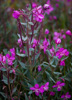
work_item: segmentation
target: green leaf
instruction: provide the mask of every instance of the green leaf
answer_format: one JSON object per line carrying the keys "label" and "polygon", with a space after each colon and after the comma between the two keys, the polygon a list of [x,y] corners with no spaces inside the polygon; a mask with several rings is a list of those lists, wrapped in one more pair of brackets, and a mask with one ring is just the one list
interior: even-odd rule
{"label": "green leaf", "polygon": [[37,82],[35,78],[34,80],[34,84],[37,84]]}
{"label": "green leaf", "polygon": [[28,55],[24,54],[16,53],[18,56],[22,57],[26,57]]}
{"label": "green leaf", "polygon": [[8,81],[7,77],[3,75],[3,77],[2,81],[6,84],[8,85]]}
{"label": "green leaf", "polygon": [[29,88],[34,86],[31,85],[31,84],[27,83]]}
{"label": "green leaf", "polygon": [[6,71],[6,69],[5,68],[1,68],[1,71]]}
{"label": "green leaf", "polygon": [[7,49],[3,49],[4,54],[6,55],[8,53]]}
{"label": "green leaf", "polygon": [[25,92],[25,100],[29,100],[26,94]]}
{"label": "green leaf", "polygon": [[59,60],[55,55],[50,63],[52,67],[56,67],[58,63]]}
{"label": "green leaf", "polygon": [[54,74],[59,75],[63,74],[59,72],[54,72]]}
{"label": "green leaf", "polygon": [[30,91],[28,93],[29,95],[33,93],[34,92]]}
{"label": "green leaf", "polygon": [[45,72],[47,75],[49,79],[50,80],[51,80],[55,83],[54,79],[52,78],[50,74],[46,71]]}
{"label": "green leaf", "polygon": [[15,87],[12,92],[13,95],[16,91],[18,89],[16,88],[18,87]]}
{"label": "green leaf", "polygon": [[26,69],[28,68],[26,68],[24,63],[20,61],[18,61],[22,68]]}
{"label": "green leaf", "polygon": [[28,24],[33,25],[35,25],[31,22],[28,22]]}
{"label": "green leaf", "polygon": [[1,95],[5,98],[7,98],[6,94],[2,92],[0,92]]}
{"label": "green leaf", "polygon": [[22,36],[22,40],[25,41],[29,38],[26,36],[27,37]]}
{"label": "green leaf", "polygon": [[46,52],[51,58],[51,54],[49,50],[46,50]]}
{"label": "green leaf", "polygon": [[39,52],[35,57],[35,61],[36,60],[39,58],[40,54]]}
{"label": "green leaf", "polygon": [[[22,36],[22,40],[25,41],[29,38],[26,36],[27,37]],[[21,38],[20,34],[17,34],[19,38]]]}
{"label": "green leaf", "polygon": [[8,85],[8,80],[3,79],[2,81],[6,84]]}
{"label": "green leaf", "polygon": [[23,25],[27,26],[27,23],[20,23]]}
{"label": "green leaf", "polygon": [[67,59],[69,57],[64,57],[61,59],[62,61]]}

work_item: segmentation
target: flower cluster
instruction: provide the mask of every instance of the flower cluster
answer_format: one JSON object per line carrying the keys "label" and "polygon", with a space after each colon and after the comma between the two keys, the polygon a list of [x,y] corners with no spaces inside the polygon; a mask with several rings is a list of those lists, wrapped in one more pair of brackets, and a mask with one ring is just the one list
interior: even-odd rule
{"label": "flower cluster", "polygon": [[[4,56],[0,54],[0,63],[6,64],[6,61],[7,61],[8,65],[12,66],[13,65],[13,62],[15,60],[15,49],[14,48],[10,49],[10,51],[9,51],[10,53],[8,53]],[[11,54],[10,54],[11,53]]]}
{"label": "flower cluster", "polygon": [[59,49],[56,53],[56,55],[60,60],[60,66],[65,66],[65,60],[61,60],[62,57],[64,56],[68,56],[69,55],[69,51],[66,50],[68,49],[60,48]]}
{"label": "flower cluster", "polygon": [[33,42],[33,48],[35,48],[38,44],[38,40],[34,39]]}
{"label": "flower cluster", "polygon": [[44,4],[44,9],[46,14],[47,13],[48,15],[55,9],[51,6],[50,1],[51,0],[49,0],[45,3],[47,4]]}
{"label": "flower cluster", "polygon": [[50,50],[51,55],[54,56],[55,50],[53,46],[52,47]]}
{"label": "flower cluster", "polygon": [[49,86],[48,88],[49,84],[49,82],[47,82],[44,86],[43,84],[40,88],[38,84],[35,84],[35,86],[30,88],[30,91],[31,89],[34,93],[35,91],[35,93],[38,97],[40,93],[43,94],[45,92],[43,91],[48,91]]}
{"label": "flower cluster", "polygon": [[42,22],[43,18],[44,20],[44,15],[41,13],[43,13],[42,8],[42,6],[39,6],[33,9],[33,14],[34,20],[39,21],[37,22]]}
{"label": "flower cluster", "polygon": [[60,48],[59,49],[56,53],[56,56],[60,59],[64,56],[68,56],[69,55],[69,51],[66,50],[68,49]]}
{"label": "flower cluster", "polygon": [[40,45],[40,48],[44,50],[44,54],[48,48],[49,44],[49,43],[46,38],[45,38],[42,45]]}
{"label": "flower cluster", "polygon": [[64,39],[66,39],[66,35],[61,33],[55,32],[54,33],[53,41],[54,39],[56,44],[60,44],[61,42],[62,37]]}
{"label": "flower cluster", "polygon": [[65,60],[60,60],[60,66],[65,66]]}

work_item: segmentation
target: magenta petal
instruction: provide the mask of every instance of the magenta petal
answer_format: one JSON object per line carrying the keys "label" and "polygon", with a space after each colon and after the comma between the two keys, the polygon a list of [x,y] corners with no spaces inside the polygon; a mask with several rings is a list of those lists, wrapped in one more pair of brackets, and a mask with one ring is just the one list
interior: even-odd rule
{"label": "magenta petal", "polygon": [[54,96],[55,94],[56,93],[51,91],[50,94],[50,95]]}
{"label": "magenta petal", "polygon": [[37,94],[35,95],[39,96],[39,92],[38,91],[34,93]]}
{"label": "magenta petal", "polygon": [[56,84],[58,84],[58,85],[62,82],[59,81],[58,80]]}
{"label": "magenta petal", "polygon": [[61,97],[62,98],[66,97],[65,96],[64,93]]}
{"label": "magenta petal", "polygon": [[65,83],[61,83],[60,86],[65,86]]}
{"label": "magenta petal", "polygon": [[67,98],[71,98],[71,95],[67,95]]}
{"label": "magenta petal", "polygon": [[54,88],[58,86],[56,85],[55,85],[51,87],[53,87]]}
{"label": "magenta petal", "polygon": [[70,96],[68,92],[66,95],[67,98],[71,98],[71,94]]}
{"label": "magenta petal", "polygon": [[48,90],[48,86],[44,86],[44,90],[47,91]]}
{"label": "magenta petal", "polygon": [[44,92],[43,86],[41,86],[39,90],[41,94],[42,93]]}
{"label": "magenta petal", "polygon": [[44,85],[47,86],[49,85],[49,82],[48,82]]}
{"label": "magenta petal", "polygon": [[58,87],[57,90],[60,91],[61,91],[61,87]]}
{"label": "magenta petal", "polygon": [[9,58],[10,58],[10,54],[6,54],[6,57]]}
{"label": "magenta petal", "polygon": [[39,88],[39,85],[37,84],[35,84],[35,88]]}
{"label": "magenta petal", "polygon": [[36,89],[33,87],[29,87],[31,88],[29,89],[34,91]]}

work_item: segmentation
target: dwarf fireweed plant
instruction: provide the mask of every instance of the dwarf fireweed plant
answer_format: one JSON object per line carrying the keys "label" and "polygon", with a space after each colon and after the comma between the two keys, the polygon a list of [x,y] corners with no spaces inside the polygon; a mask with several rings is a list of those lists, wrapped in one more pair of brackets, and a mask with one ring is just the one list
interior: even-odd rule
{"label": "dwarf fireweed plant", "polygon": [[[70,82],[72,81],[70,77],[68,78],[70,79],[66,78],[71,75],[72,75],[72,71],[71,67],[65,64],[68,58],[71,53],[68,51],[67,46],[67,42],[66,40],[68,36],[70,38],[69,41],[70,42],[72,34],[70,30],[55,30],[51,31],[48,27],[44,27],[45,25],[46,18],[49,18],[50,16],[49,22],[50,21],[53,20],[50,18],[53,18],[55,20],[57,20],[56,16],[50,17],[51,16],[51,13],[55,10],[53,6],[50,1],[51,0],[47,0],[47,2],[44,2],[46,3],[42,5],[37,2],[32,2],[31,0],[31,4],[27,4],[25,9],[14,10],[12,16],[16,21],[17,19],[18,34],[17,47],[13,48],[8,51],[6,50],[8,49],[3,50],[3,51],[0,55],[0,62],[1,82],[2,86],[1,90],[0,95],[2,95],[5,100],[62,100],[62,99],[66,100],[71,98],[71,95],[72,91],[68,90],[71,88],[71,84]],[[59,0],[56,1],[59,2]],[[66,39],[65,40],[65,41],[62,40]],[[69,89],[66,88],[68,87]]]}

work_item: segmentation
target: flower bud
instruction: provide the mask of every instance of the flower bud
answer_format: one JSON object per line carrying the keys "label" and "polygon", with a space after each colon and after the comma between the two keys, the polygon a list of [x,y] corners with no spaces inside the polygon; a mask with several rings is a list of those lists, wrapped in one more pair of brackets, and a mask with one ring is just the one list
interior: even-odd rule
{"label": "flower bud", "polygon": [[59,38],[58,37],[55,41],[56,44],[60,44],[61,43],[61,39]]}
{"label": "flower bud", "polygon": [[49,34],[49,30],[47,29],[45,29],[45,34]]}
{"label": "flower bud", "polygon": [[39,73],[41,70],[41,66],[39,64],[38,69]]}
{"label": "flower bud", "polygon": [[66,33],[67,35],[71,36],[72,34],[70,30],[67,30]]}

